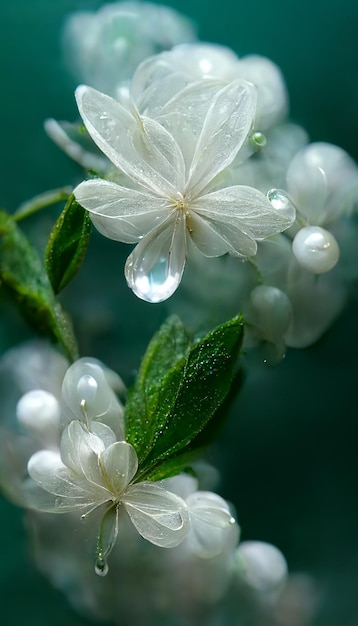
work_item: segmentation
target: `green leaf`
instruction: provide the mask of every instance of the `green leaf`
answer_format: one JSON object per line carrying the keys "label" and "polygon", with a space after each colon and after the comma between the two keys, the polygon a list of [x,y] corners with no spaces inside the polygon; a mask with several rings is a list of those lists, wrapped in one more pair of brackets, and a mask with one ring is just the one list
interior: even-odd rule
{"label": "green leaf", "polygon": [[64,209],[56,222],[49,239],[45,253],[45,265],[53,290],[57,295],[66,286],[80,269],[86,253],[92,228],[92,224],[88,212],[83,209],[76,201],[73,195],[71,195]]}
{"label": "green leaf", "polygon": [[[218,415],[218,410],[229,393],[236,369],[243,336],[243,323],[241,315],[233,319],[218,327],[201,340],[195,343],[183,356],[177,355],[176,363],[173,355],[171,368],[159,378],[146,385],[146,376],[147,368],[142,364],[138,381],[129,395],[126,407],[127,420],[130,426],[127,432],[128,439],[136,449],[140,461],[139,476],[158,476],[182,468],[187,459],[179,457],[193,452],[195,447],[202,445],[203,438],[198,437],[208,426],[211,420]],[[146,362],[155,350],[155,337],[143,361]],[[159,336],[165,336],[161,328]],[[197,437],[197,446],[192,445]],[[163,462],[169,465],[162,467]],[[133,415],[137,410],[136,419]]]}
{"label": "green leaf", "polygon": [[143,472],[137,475],[136,480],[139,481],[158,481],[178,475],[179,473],[186,472],[191,474],[195,474],[192,469],[193,463],[199,459],[202,452],[203,452],[202,447],[194,450],[186,450],[165,460],[160,462],[156,465],[152,466],[149,470]]}
{"label": "green leaf", "polygon": [[71,360],[77,359],[77,348],[70,319],[63,310],[59,302],[57,302],[39,255],[27,238],[17,225],[13,218],[5,212],[0,211],[0,284],[7,292],[18,307],[20,311],[29,324],[39,332],[46,334],[55,340],[61,343],[67,357]]}
{"label": "green leaf", "polygon": [[126,404],[126,438],[136,449],[139,461],[147,455],[151,448],[151,442],[155,435],[156,420],[150,417],[155,415],[157,402],[162,380],[170,369],[187,354],[191,342],[188,334],[179,318],[173,315],[165,322],[154,336],[149,344],[141,365],[135,384],[128,392]]}

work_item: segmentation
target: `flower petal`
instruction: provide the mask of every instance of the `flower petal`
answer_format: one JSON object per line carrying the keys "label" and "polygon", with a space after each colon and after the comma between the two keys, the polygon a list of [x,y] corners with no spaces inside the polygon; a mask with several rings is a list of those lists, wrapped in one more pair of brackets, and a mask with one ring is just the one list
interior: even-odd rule
{"label": "flower petal", "polygon": [[157,122],[147,117],[141,117],[133,106],[131,112],[114,99],[91,88],[82,85],[76,89],[77,102],[80,113],[88,131],[97,145],[112,162],[118,168],[133,180],[160,195],[166,195],[182,187],[184,178],[184,163],[182,155],[173,137]]}
{"label": "flower petal", "polygon": [[74,191],[77,202],[90,212],[92,221],[99,232],[108,238],[128,243],[137,242],[151,230],[166,219],[170,210],[167,199],[152,194],[131,189],[120,186],[115,183],[98,179],[82,182]]}
{"label": "flower petal", "polygon": [[119,496],[124,490],[128,484],[136,474],[138,467],[138,460],[136,452],[132,445],[123,441],[112,443],[100,456],[100,462],[103,474],[107,483],[110,485],[111,491]]}
{"label": "flower petal", "polygon": [[190,495],[186,500],[190,515],[191,525],[191,531],[189,537],[190,548],[195,554],[204,558],[211,558],[219,554],[225,549],[227,542],[231,542],[231,529],[235,525],[235,521],[230,512],[227,504],[224,499],[212,492],[207,492],[197,491]]}
{"label": "flower petal", "polygon": [[242,256],[246,257],[256,255],[257,245],[253,239],[242,232],[238,227],[231,224],[227,225],[219,222],[210,220],[192,212],[190,218],[190,235],[193,242],[198,249],[207,257],[217,257],[228,253],[234,256]]}
{"label": "flower petal", "polygon": [[84,424],[77,420],[72,420],[63,432],[61,440],[61,457],[63,462],[69,469],[78,474],[80,478],[85,477],[89,483],[93,483],[97,486],[103,487],[103,478],[100,470],[99,461],[99,455],[105,449],[105,445],[102,439],[88,430]]}
{"label": "flower petal", "polygon": [[130,518],[140,535],[152,543],[159,546],[168,548],[176,546],[183,540],[189,529],[189,520],[188,511],[185,502],[180,498],[174,494],[152,483],[137,483],[128,488],[122,499],[123,504]]}
{"label": "flower petal", "polygon": [[111,499],[111,494],[105,489],[88,482],[85,478],[76,474],[64,466],[58,453],[47,450],[40,450],[31,457],[28,463],[28,472],[30,477],[44,490],[56,496],[54,512],[60,512],[75,510],[79,508],[87,508],[94,505],[99,505]]}
{"label": "flower petal", "polygon": [[212,102],[215,97],[225,84],[222,80],[205,79],[189,84],[175,94],[156,115],[156,119],[172,134],[180,147],[188,170],[192,163],[198,139]]}
{"label": "flower petal", "polygon": [[152,230],[135,248],[127,260],[125,268],[125,275],[129,286],[138,297],[149,302],[162,302],[171,296],[180,284],[186,260],[186,222],[185,217],[181,212],[174,210],[167,220],[158,227]]}
{"label": "flower petal", "polygon": [[260,240],[285,230],[292,224],[295,218],[294,206],[290,205],[289,210],[280,210],[275,208],[262,192],[250,187],[237,185],[204,195],[191,204],[194,211],[200,215],[213,221],[234,226],[253,239]]}
{"label": "flower petal", "polygon": [[242,80],[237,80],[230,83],[218,92],[211,103],[204,120],[198,139],[189,174],[189,180],[187,185],[192,197],[198,195],[214,177],[227,167],[233,160],[244,142],[253,122],[256,104],[256,89],[252,84]]}

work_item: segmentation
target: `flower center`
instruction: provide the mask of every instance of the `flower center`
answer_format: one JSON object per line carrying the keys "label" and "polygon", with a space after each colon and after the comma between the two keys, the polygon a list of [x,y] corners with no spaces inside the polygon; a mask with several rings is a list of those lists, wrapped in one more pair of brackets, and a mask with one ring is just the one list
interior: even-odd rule
{"label": "flower center", "polygon": [[186,216],[190,216],[188,205],[188,201],[185,195],[184,195],[179,192],[178,192],[176,196],[177,197],[172,198],[171,201],[171,206],[176,210],[184,212]]}

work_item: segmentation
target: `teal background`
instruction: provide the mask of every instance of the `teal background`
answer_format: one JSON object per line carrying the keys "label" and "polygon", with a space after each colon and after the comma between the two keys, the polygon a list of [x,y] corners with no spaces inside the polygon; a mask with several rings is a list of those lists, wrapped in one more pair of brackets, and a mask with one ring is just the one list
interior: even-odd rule
{"label": "teal background", "polygon": [[[305,351],[290,350],[283,365],[271,371],[255,370],[248,380],[220,442],[211,455],[223,474],[221,493],[235,503],[245,539],[262,539],[276,544],[285,553],[292,571],[307,571],[318,578],[324,598],[315,626],[358,626],[358,596],[357,393],[357,299],[355,295],[346,313],[322,341]],[[236,0],[184,0],[168,3],[198,22],[200,39],[232,46],[239,54],[256,53],[266,55],[278,64],[285,75],[291,99],[291,118],[305,127],[313,140],[336,142],[358,160],[357,130],[358,92],[358,6],[355,0],[301,1],[293,4],[283,0],[240,2]],[[64,184],[76,184],[82,173],[60,153],[43,132],[43,120],[47,117],[72,120],[77,116],[72,92],[77,85],[62,63],[60,49],[60,27],[67,13],[78,9],[97,9],[101,3],[93,0],[0,0],[0,46],[1,88],[0,109],[1,147],[0,155],[1,205],[11,210],[34,194]],[[74,311],[84,354],[89,352],[107,361],[130,380],[147,340],[166,314],[165,305],[153,306],[137,301],[123,285],[122,266],[127,250],[121,251],[117,245],[95,236],[90,255],[85,264],[87,280],[84,286],[79,277],[67,296],[69,302],[77,289]],[[12,626],[25,622],[29,626],[80,626],[88,622],[72,612],[64,598],[33,568],[24,530],[21,511],[0,499],[0,613],[3,625]],[[31,335],[14,312],[3,305],[0,332],[1,351]],[[103,298],[118,318],[111,335],[99,331],[91,345],[85,343],[86,329],[81,324],[81,307],[87,307],[86,323],[92,326],[104,313],[98,304]],[[109,296],[95,254],[108,260],[108,278],[118,283],[120,301],[114,288]]]}

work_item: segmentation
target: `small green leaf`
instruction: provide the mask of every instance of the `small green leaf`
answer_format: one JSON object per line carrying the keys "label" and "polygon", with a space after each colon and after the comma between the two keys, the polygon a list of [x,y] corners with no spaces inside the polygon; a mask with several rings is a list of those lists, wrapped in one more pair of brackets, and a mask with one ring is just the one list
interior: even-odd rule
{"label": "small green leaf", "polygon": [[88,212],[83,209],[76,201],[73,195],[71,195],[64,209],[56,222],[49,239],[45,253],[45,265],[53,290],[57,295],[68,284],[78,271],[81,266],[86,253],[92,228],[92,224]]}
{"label": "small green leaf", "polygon": [[0,284],[15,302],[23,316],[31,326],[41,333],[47,334],[53,339],[60,342],[68,358],[72,360],[77,359],[77,348],[70,319],[63,310],[60,304],[56,299],[38,253],[10,215],[2,211],[0,215]]}
{"label": "small green leaf", "polygon": [[[174,472],[179,471],[186,459],[179,457],[195,451],[195,447],[202,445],[203,438],[198,437],[218,415],[218,410],[229,393],[236,369],[243,336],[243,323],[241,315],[218,327],[201,340],[195,343],[183,356],[177,355],[177,360],[172,366],[161,378],[146,386],[146,375],[148,370],[142,363],[139,379],[130,393],[126,406],[127,419],[130,427],[127,433],[128,439],[136,449],[140,463],[139,472],[140,476],[164,476],[167,471]],[[150,357],[147,351],[144,362]],[[151,345],[153,350],[155,346],[155,338]],[[193,445],[197,438],[197,446]],[[163,462],[167,464],[164,468]]]}
{"label": "small green leaf", "polygon": [[126,425],[127,439],[136,449],[139,461],[147,455],[151,448],[151,442],[155,435],[156,419],[155,417],[159,391],[163,379],[169,370],[181,360],[187,353],[190,346],[190,338],[182,323],[178,317],[172,315],[162,326],[150,342],[144,357],[134,386],[129,390],[126,403]]}
{"label": "small green leaf", "polygon": [[194,450],[187,450],[158,463],[158,465],[151,466],[149,470],[137,474],[136,479],[137,482],[144,481],[157,481],[172,477],[184,472],[192,474],[195,474],[192,469],[193,463],[199,459],[203,450],[201,447]]}

